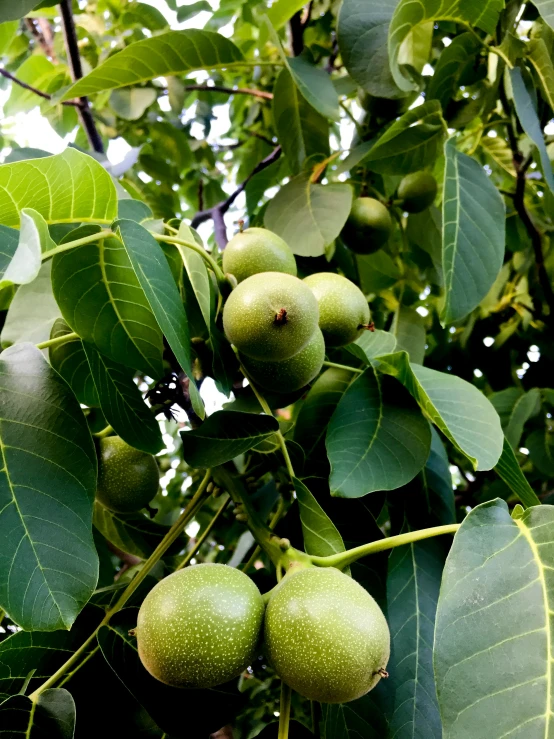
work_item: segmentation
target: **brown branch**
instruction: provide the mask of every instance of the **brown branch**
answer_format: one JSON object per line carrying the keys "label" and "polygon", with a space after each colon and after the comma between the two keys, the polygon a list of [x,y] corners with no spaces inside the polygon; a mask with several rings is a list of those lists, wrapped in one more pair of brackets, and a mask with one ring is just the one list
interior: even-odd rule
{"label": "brown branch", "polygon": [[[72,11],[71,0],[61,0],[59,7],[62,20],[62,26],[66,50],[73,81],[75,81],[83,77],[81,61],[77,38],[77,34]],[[96,153],[104,153],[104,148],[102,140],[95,123],[89,105],[88,98],[81,96],[78,110],[81,123],[84,129],[91,147]]]}
{"label": "brown branch", "polygon": [[262,171],[278,160],[281,154],[281,147],[277,146],[271,153],[256,166],[248,176],[227,199],[217,204],[211,208],[201,211],[195,215],[191,223],[191,228],[196,228],[202,223],[210,219],[214,220],[214,231],[217,244],[220,250],[224,249],[227,243],[227,238],[224,220],[224,215],[229,209],[236,199],[244,190],[252,178],[258,173]]}
{"label": "brown branch", "polygon": [[[39,96],[44,99],[49,100],[53,99],[51,95],[40,90],[17,78],[7,70],[3,68],[0,68],[0,75],[11,81],[21,87]],[[65,101],[61,104],[78,107],[81,107],[81,101]]]}
{"label": "brown branch", "polygon": [[210,92],[214,91],[218,92],[227,93],[231,95],[238,94],[249,95],[260,98],[270,100],[274,99],[273,93],[249,88],[232,88],[216,85],[203,85],[198,84],[194,85],[186,85],[184,88],[185,91],[205,91]]}

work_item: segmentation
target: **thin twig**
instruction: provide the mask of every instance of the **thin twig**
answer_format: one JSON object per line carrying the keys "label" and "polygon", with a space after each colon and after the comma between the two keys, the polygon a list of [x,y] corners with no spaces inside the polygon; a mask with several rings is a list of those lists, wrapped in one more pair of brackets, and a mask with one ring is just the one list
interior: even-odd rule
{"label": "thin twig", "polygon": [[239,94],[252,96],[264,99],[271,100],[274,98],[273,93],[249,88],[232,88],[216,85],[206,85],[195,84],[183,87],[185,91],[196,91],[218,92],[227,93],[231,95]]}
{"label": "thin twig", "polygon": [[[59,7],[62,20],[62,26],[67,56],[73,80],[73,82],[83,77],[82,68],[75,24],[72,11],[71,0],[61,0]],[[80,99],[81,104],[78,108],[80,119],[92,149],[98,153],[104,153],[104,148],[102,140],[95,123],[89,105],[88,98],[82,96]]]}
{"label": "thin twig", "polygon": [[[0,75],[11,81],[15,84],[37,95],[44,99],[49,100],[53,99],[51,95],[38,89],[19,79],[7,70],[3,68],[0,68]],[[63,101],[62,105],[74,106],[80,108],[83,104],[79,101]]]}
{"label": "thin twig", "polygon": [[196,228],[202,223],[210,219],[214,220],[214,227],[216,242],[222,251],[227,243],[227,238],[224,220],[224,216],[239,195],[243,192],[247,185],[254,176],[265,169],[278,160],[281,154],[281,147],[277,146],[271,153],[256,166],[248,176],[227,199],[217,204],[211,208],[201,211],[195,215],[191,223],[191,228]]}

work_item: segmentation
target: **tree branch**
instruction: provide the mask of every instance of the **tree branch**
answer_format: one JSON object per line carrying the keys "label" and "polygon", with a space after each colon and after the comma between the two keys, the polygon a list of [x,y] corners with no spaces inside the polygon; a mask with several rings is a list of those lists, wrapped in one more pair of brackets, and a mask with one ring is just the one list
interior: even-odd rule
{"label": "tree branch", "polygon": [[225,93],[232,95],[238,94],[249,95],[260,98],[270,100],[274,99],[273,93],[254,89],[244,88],[232,88],[216,85],[206,85],[194,84],[184,86],[184,91],[206,91],[210,92],[213,91]]}
{"label": "tree branch", "polygon": [[[0,68],[0,75],[11,81],[15,84],[47,100],[51,100],[52,96],[48,93],[42,91],[17,78],[7,70],[3,68]],[[63,101],[62,105],[74,106],[78,108],[82,107],[81,101]]]}
{"label": "tree branch", "polygon": [[[62,19],[62,26],[66,50],[73,81],[75,81],[83,77],[80,55],[78,45],[76,29],[72,13],[71,0],[62,0],[59,6]],[[98,153],[104,153],[104,146],[100,135],[98,131],[89,106],[88,98],[81,97],[78,109],[81,122],[87,136],[90,145],[93,150]]]}
{"label": "tree branch", "polygon": [[202,223],[210,219],[214,220],[214,229],[216,242],[220,250],[224,249],[227,243],[227,235],[224,220],[224,216],[239,195],[243,192],[247,185],[254,176],[265,169],[278,160],[281,154],[281,147],[277,146],[271,153],[256,166],[248,176],[225,201],[220,202],[211,208],[201,211],[195,215],[191,223],[191,228],[196,228]]}

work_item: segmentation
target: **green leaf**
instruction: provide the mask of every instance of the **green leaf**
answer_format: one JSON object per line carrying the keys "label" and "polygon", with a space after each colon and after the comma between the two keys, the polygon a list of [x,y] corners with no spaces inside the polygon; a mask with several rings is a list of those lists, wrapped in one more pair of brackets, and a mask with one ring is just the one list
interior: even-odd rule
{"label": "green leaf", "polygon": [[418,25],[432,21],[451,21],[479,28],[490,34],[494,33],[500,14],[504,7],[504,0],[434,0],[423,3],[415,3],[411,0],[400,0],[390,23],[388,42],[388,48],[392,77],[401,90],[408,92],[417,88],[419,81],[419,76],[412,66],[402,66],[401,59],[403,47]]}
{"label": "green leaf", "polygon": [[357,255],[356,260],[359,272],[361,289],[365,294],[377,293],[395,285],[401,276],[401,272],[398,266],[391,256],[382,249],[370,255]]}
{"label": "green leaf", "polygon": [[110,175],[94,158],[68,147],[63,153],[38,159],[18,161],[13,163],[0,165],[0,220],[6,225],[18,227],[22,208],[32,208],[40,213],[48,223],[61,222],[110,222],[117,216],[117,197],[114,183]]}
{"label": "green leaf", "polygon": [[302,447],[306,458],[306,464],[316,471],[321,470],[323,475],[328,475],[329,470],[325,450],[325,436],[328,424],[340,399],[354,378],[354,374],[345,370],[334,368],[330,368],[323,372],[312,386],[300,408],[294,428],[294,441]]}
{"label": "green leaf", "polygon": [[52,293],[51,276],[52,262],[47,260],[42,266],[36,279],[31,283],[19,287],[10,305],[7,317],[1,333],[2,346],[28,341],[32,343],[39,343],[49,339],[51,330],[55,320],[60,316],[60,311]]}
{"label": "green leaf", "polygon": [[148,87],[134,87],[127,89],[122,89],[114,90],[110,96],[110,106],[119,118],[129,121],[134,121],[142,117],[146,110],[156,101],[158,93],[154,88]]}
{"label": "green leaf", "polygon": [[288,69],[283,69],[277,78],[273,91],[273,117],[277,135],[293,174],[298,174],[302,169],[304,162],[312,156],[320,155],[324,158],[329,156],[329,126],[325,118],[318,113],[305,99],[299,92]]}
{"label": "green leaf", "polygon": [[4,9],[3,6],[0,10],[0,55],[4,55],[9,48],[17,33],[19,26],[19,22],[16,20],[6,22],[2,22],[1,16]]}
{"label": "green leaf", "polygon": [[513,155],[509,146],[505,139],[499,136],[493,137],[483,136],[478,144],[494,161],[497,164],[509,174],[514,177],[516,176],[513,160]]}
{"label": "green leaf", "polygon": [[370,139],[372,140],[363,142],[350,150],[348,156],[340,162],[335,171],[335,174],[338,175],[356,168],[360,164],[362,164],[375,142],[375,139]]}
{"label": "green leaf", "polygon": [[85,419],[77,401],[66,384],[49,366],[38,349],[26,343],[6,349],[0,356],[0,401],[3,416],[0,429],[3,468],[0,487],[0,534],[3,543],[0,554],[0,605],[23,629],[49,631],[69,627],[94,590],[98,575],[98,560],[92,536],[92,505],[96,488],[96,455]]}
{"label": "green leaf", "polygon": [[426,100],[438,100],[443,110],[452,99],[459,86],[459,80],[468,62],[474,58],[481,47],[475,36],[469,32],[460,34],[454,38],[449,46],[442,50],[436,65],[434,73],[430,80],[426,95]]}
{"label": "green leaf", "polygon": [[388,27],[399,0],[383,0],[379,3],[367,2],[363,0],[344,0],[339,12],[337,29],[339,48],[344,65],[353,79],[363,88],[376,97],[395,98],[405,96],[394,81],[390,69],[387,45]]}
{"label": "green leaf", "polygon": [[0,719],[1,731],[10,737],[23,736],[32,739],[73,739],[75,727],[75,704],[73,698],[69,692],[63,688],[47,689],[40,695],[35,703],[29,698],[23,695],[13,696],[0,705]]}
{"label": "green leaf", "polygon": [[[163,375],[162,354],[163,347],[161,332],[142,287],[133,269],[126,249],[118,238],[111,237],[54,255],[52,263],[52,284],[54,295],[66,322],[83,340],[94,344],[99,351],[115,361],[135,369],[139,369],[156,379]],[[90,226],[70,234],[72,238],[90,231]]]}
{"label": "green leaf", "polygon": [[554,110],[554,64],[552,58],[554,47],[554,34],[551,28],[543,23],[537,23],[533,28],[531,34],[531,39],[527,48],[527,57],[532,64],[540,80],[543,93],[551,108]]}
{"label": "green leaf", "polygon": [[539,412],[541,403],[540,391],[535,387],[526,393],[521,391],[517,388],[513,387],[498,393],[493,394],[490,399],[499,414],[505,435],[513,448],[518,449],[523,432],[525,423]]}
{"label": "green leaf", "polygon": [[[63,84],[66,76],[66,67],[62,65],[55,65],[44,56],[37,54],[29,57],[16,69],[14,73],[17,79],[47,94],[51,94],[57,91]],[[45,99],[19,85],[12,84],[9,97],[4,108],[4,114],[9,117],[19,113],[25,113],[40,105],[47,103]]]}
{"label": "green leaf", "polygon": [[542,129],[530,95],[525,86],[520,68],[515,66],[510,72],[514,101],[516,112],[522,127],[525,132],[531,139],[537,148],[539,153],[543,174],[546,182],[551,192],[554,192],[554,176],[551,163],[547,152]]}
{"label": "green leaf", "polygon": [[181,432],[183,443],[183,456],[186,463],[193,467],[206,468],[219,466],[254,447],[262,441],[278,431],[279,427],[275,418],[271,416],[221,410],[214,413],[198,428],[194,430]]}
{"label": "green leaf", "polygon": [[126,220],[118,220],[115,226],[127,252],[128,257],[155,317],[179,363],[189,379],[189,392],[194,411],[202,419],[205,415],[204,406],[193,376],[189,325],[182,301],[166,258],[160,245],[144,227],[134,221]]}
{"label": "green leaf", "polygon": [[4,275],[16,252],[19,241],[19,232],[15,229],[0,225],[0,281],[5,279]]}
{"label": "green leaf", "polygon": [[305,4],[302,0],[276,0],[270,7],[267,12],[268,17],[273,27],[276,31],[280,30],[292,16],[303,8]]}
{"label": "green leaf", "polygon": [[18,0],[18,2],[10,2],[0,3],[0,22],[16,20],[23,17],[39,4],[39,0]]}
{"label": "green leaf", "polygon": [[481,165],[477,161],[458,151],[454,139],[449,139],[445,146],[446,163],[443,206],[443,266],[445,297],[441,318],[442,324],[448,324],[465,318],[486,296],[498,275],[503,263],[505,244],[505,206],[503,198],[487,176]]}
{"label": "green leaf", "polygon": [[373,331],[365,331],[357,340],[346,347],[352,354],[366,364],[371,364],[372,360],[380,355],[393,352],[396,349],[397,341],[394,334],[390,332],[377,329]]}
{"label": "green leaf", "polygon": [[534,5],[539,12],[544,21],[548,24],[550,28],[554,29],[554,0],[535,0]]}
{"label": "green leaf", "polygon": [[56,246],[50,236],[47,223],[38,212],[30,208],[24,208],[21,212],[21,220],[18,245],[11,261],[2,278],[15,284],[24,284],[32,282],[38,275],[42,262],[42,253],[52,249]]}
{"label": "green leaf", "polygon": [[[210,288],[210,279],[205,260],[196,252],[189,248],[183,247],[180,251],[183,263],[193,290],[206,326],[209,330],[211,321],[212,303]],[[182,222],[179,228],[179,238],[193,242],[197,241],[196,235],[188,225]]]}
{"label": "green leaf", "polygon": [[177,9],[177,20],[181,23],[193,17],[199,13],[204,11],[212,13],[212,6],[205,0],[199,0],[190,4],[179,6]]}
{"label": "green leaf", "polygon": [[433,677],[433,635],[436,611],[445,556],[445,552],[438,540],[432,539],[395,548],[390,555],[387,582],[387,618],[391,634],[391,656],[387,668],[391,677],[384,687],[394,695],[389,717],[390,735],[402,739],[409,739],[420,736],[429,739],[442,739],[442,729]]}
{"label": "green leaf", "polygon": [[244,58],[238,47],[225,37],[214,32],[194,29],[175,31],[169,31],[131,44],[99,65],[90,73],[70,87],[64,96],[63,100],[90,95],[101,91],[115,89],[145,82],[161,76],[181,75],[194,70],[231,68],[243,62]]}
{"label": "green leaf", "polygon": [[[128,608],[117,614],[111,620],[109,625],[102,628],[98,636],[99,645],[107,662],[120,680],[152,717],[158,726],[169,735],[177,737],[187,735],[196,738],[207,737],[226,724],[232,721],[243,706],[244,701],[239,692],[236,680],[219,686],[213,689],[189,689],[185,690],[165,685],[151,676],[143,666],[139,658],[135,638],[128,635],[129,630],[136,626],[137,610]],[[194,723],[185,728],[183,724],[183,716],[194,716]]]}
{"label": "green leaf", "polygon": [[494,467],[501,455],[504,436],[501,427],[499,417],[491,403],[475,386],[456,376],[440,372],[415,364],[411,366],[407,353],[404,351],[379,357],[379,370],[396,377],[408,390],[415,399],[429,420],[435,424],[459,451],[467,457],[476,470],[488,470]]}
{"label": "green leaf", "polygon": [[128,198],[126,199],[120,199],[117,204],[118,208],[117,215],[118,219],[127,219],[139,222],[140,223],[153,217],[152,211],[148,205],[141,201]]}
{"label": "green leaf", "polygon": [[[53,369],[57,371],[69,385],[79,402],[90,407],[98,407],[100,403],[87,358],[81,340],[77,339],[50,347],[48,351],[50,363]],[[55,321],[49,338],[57,338],[72,333],[70,328],[63,319],[59,318]]]}
{"label": "green leaf", "polygon": [[445,567],[437,612],[434,653],[435,677],[445,739],[499,739],[504,736],[546,737],[550,735],[552,695],[552,618],[554,585],[551,554],[554,541],[554,507],[546,505],[529,508],[516,520],[512,519],[505,501],[495,500],[478,506],[468,514],[456,536]]}
{"label": "green leaf", "polygon": [[396,383],[379,376],[371,366],[351,384],[342,397],[329,423],[326,440],[327,451],[331,467],[330,486],[332,495],[356,498],[378,490],[393,490],[407,483],[422,469],[429,454],[431,438],[429,425],[417,407]]}
{"label": "green leaf", "polygon": [[522,472],[512,447],[506,437],[504,440],[502,454],[495,468],[495,470],[499,476],[508,486],[524,505],[528,507],[536,505],[540,505],[541,502],[533,490]]}
{"label": "green leaf", "polygon": [[456,522],[455,502],[451,475],[448,458],[446,451],[439,435],[433,426],[430,453],[422,474],[425,489],[427,505],[427,514],[432,521],[435,517],[439,525],[447,525]]}
{"label": "green leaf", "polygon": [[293,481],[299,506],[305,550],[308,554],[318,556],[327,556],[345,551],[344,543],[338,530],[307,487],[295,477]]}
{"label": "green leaf", "polygon": [[[96,502],[94,508],[94,525],[108,541],[123,551],[146,560],[168,532],[170,528],[152,520],[148,517],[139,513],[124,514],[113,512]],[[168,555],[177,554],[183,549],[183,538],[181,537],[168,550]]]}
{"label": "green leaf", "polygon": [[325,247],[330,245],[338,236],[344,225],[350,212],[353,194],[350,185],[338,184],[320,185],[310,183],[311,173],[304,173],[292,179],[280,189],[276,196],[271,200],[265,212],[264,221],[267,228],[282,237],[295,254],[302,256],[322,256],[325,252]]}
{"label": "green leaf", "polygon": [[372,147],[364,162],[372,171],[389,175],[394,174],[399,175],[418,171],[433,163],[439,154],[447,132],[445,123],[442,117],[440,104],[435,100],[430,100],[415,108],[408,111],[391,125]]}
{"label": "green leaf", "polygon": [[130,446],[154,455],[164,448],[160,427],[149,407],[145,403],[141,394],[128,369],[114,362],[98,352],[90,343],[81,342],[85,353],[104,417],[122,439]]}
{"label": "green leaf", "polygon": [[[396,348],[400,351],[406,351],[411,363],[423,364],[425,355],[426,332],[422,317],[414,310],[405,306],[401,305],[394,315],[394,320],[391,329],[392,333],[396,338]],[[386,351],[392,352],[394,348]]]}
{"label": "green leaf", "polygon": [[321,115],[326,119],[330,119],[337,122],[340,120],[340,111],[338,94],[332,82],[329,74],[324,70],[315,66],[303,56],[287,57],[284,52],[278,35],[266,16],[266,23],[270,37],[277,49],[298,90],[308,103]]}
{"label": "green leaf", "polygon": [[537,429],[528,436],[525,441],[525,445],[529,452],[529,457],[539,472],[550,478],[554,478],[554,439],[551,433],[546,429]]}

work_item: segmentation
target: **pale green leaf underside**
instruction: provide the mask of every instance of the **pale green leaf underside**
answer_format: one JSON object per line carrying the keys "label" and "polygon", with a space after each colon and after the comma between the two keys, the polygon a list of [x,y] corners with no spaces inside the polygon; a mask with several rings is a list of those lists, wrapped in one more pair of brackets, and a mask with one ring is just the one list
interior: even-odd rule
{"label": "pale green leaf underside", "polygon": [[344,543],[338,530],[317,501],[309,489],[299,479],[294,479],[294,483],[302,527],[305,550],[308,554],[316,556],[328,556],[345,551]]}
{"label": "pale green leaf underside", "polygon": [[76,720],[76,707],[72,696],[65,688],[56,688],[46,690],[40,694],[35,704],[29,697],[22,695],[12,696],[0,705],[0,734],[6,734],[10,738],[20,735],[26,739],[73,739]]}
{"label": "pale green leaf underside", "polygon": [[504,0],[429,0],[425,2],[418,0],[400,0],[392,18],[389,30],[388,47],[392,76],[397,85],[403,90],[407,92],[416,88],[419,81],[410,78],[408,70],[398,62],[403,44],[417,26],[428,21],[448,20],[477,27],[492,34],[496,27],[500,12],[504,7]]}
{"label": "pale green leaf underside", "polygon": [[485,297],[493,284],[502,266],[505,247],[505,205],[502,197],[478,162],[457,150],[454,139],[449,139],[445,146],[446,160],[443,207],[443,269],[445,289],[445,298],[440,320],[445,324],[460,320],[469,314]]}
{"label": "pale green leaf underside", "polygon": [[92,536],[92,505],[96,487],[96,457],[86,422],[78,403],[65,383],[49,366],[40,352],[30,344],[19,344],[2,353],[0,361],[0,404],[2,408],[0,423],[0,452],[2,468],[0,478],[0,605],[16,623],[28,630],[52,630],[69,628],[93,592],[98,577],[98,560]]}
{"label": "pale green leaf underside", "polygon": [[142,83],[161,76],[180,75],[195,70],[224,68],[244,60],[242,53],[234,43],[225,37],[213,32],[195,29],[177,31],[170,31],[131,44],[120,52],[110,57],[90,73],[73,85],[66,93],[63,99],[67,100],[103,91]]}
{"label": "pale green leaf underside", "polygon": [[535,0],[533,3],[546,23],[550,26],[550,28],[554,29],[554,0]]}
{"label": "pale green leaf underside", "polygon": [[377,329],[374,331],[365,331],[357,340],[346,347],[351,353],[366,364],[370,364],[372,360],[380,355],[394,352],[397,342],[395,335],[390,332]]}
{"label": "pale green leaf underside", "polygon": [[[66,380],[80,403],[92,407],[100,406],[98,396],[81,340],[77,338],[74,340],[50,347],[48,353],[51,366]],[[71,329],[61,317],[54,322],[50,338],[57,338],[71,333]]]}
{"label": "pale green leaf underside", "polygon": [[540,27],[533,33],[527,49],[528,53],[528,58],[533,65],[540,80],[544,94],[549,103],[551,108],[554,109],[554,66],[552,55],[554,48],[554,35],[551,28],[543,24],[536,24]]}
{"label": "pale green leaf underside", "polygon": [[542,504],[522,472],[512,447],[506,437],[504,440],[502,454],[495,467],[496,472],[525,506],[533,506]]}
{"label": "pale green leaf underside", "polygon": [[381,371],[394,375],[408,390],[418,403],[427,416],[472,463],[477,470],[489,470],[495,466],[502,452],[504,436],[498,415],[491,403],[475,386],[456,376],[440,372],[415,364],[411,366],[406,351],[378,357],[378,366]]}
{"label": "pale green leaf underside", "polygon": [[302,256],[320,256],[324,254],[325,248],[336,239],[345,223],[350,212],[353,194],[350,186],[341,184],[318,185],[310,183],[310,172],[294,178],[284,185],[270,202],[264,216],[265,226],[282,237],[295,254]]}
{"label": "pale green leaf underside", "polygon": [[0,219],[3,224],[18,227],[20,220],[19,212],[24,208],[34,208],[48,223],[89,221],[110,222],[117,216],[117,199],[115,187],[111,176],[95,159],[74,149],[68,148],[63,153],[39,159],[26,160],[0,165]]}
{"label": "pale green leaf underside", "polygon": [[445,567],[437,614],[434,657],[435,676],[445,739],[512,739],[550,739],[554,736],[553,695],[553,650],[552,615],[554,611],[554,507],[546,505],[529,508],[519,520],[513,520],[504,501],[496,500],[478,506],[466,518],[456,536]]}

